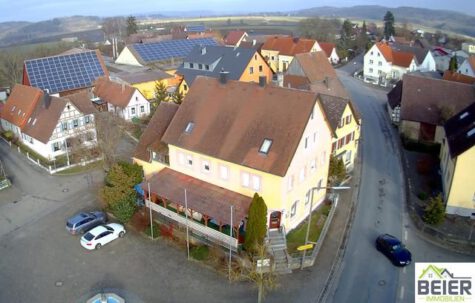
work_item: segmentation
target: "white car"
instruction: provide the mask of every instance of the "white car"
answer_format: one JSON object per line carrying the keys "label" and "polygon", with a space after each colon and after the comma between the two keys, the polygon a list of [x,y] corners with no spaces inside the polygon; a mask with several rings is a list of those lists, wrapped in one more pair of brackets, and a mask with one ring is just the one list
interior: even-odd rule
{"label": "white car", "polygon": [[123,225],[116,223],[109,223],[111,224],[97,226],[85,234],[81,239],[81,245],[85,248],[89,250],[98,249],[104,245],[120,237],[122,238],[126,232]]}

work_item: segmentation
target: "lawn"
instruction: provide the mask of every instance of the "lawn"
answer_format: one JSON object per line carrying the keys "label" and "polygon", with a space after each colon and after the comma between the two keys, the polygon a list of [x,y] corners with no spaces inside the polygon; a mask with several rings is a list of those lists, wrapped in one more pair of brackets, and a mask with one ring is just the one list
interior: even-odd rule
{"label": "lawn", "polygon": [[80,165],[73,167],[69,169],[63,170],[55,174],[56,175],[73,175],[89,171],[94,169],[99,168],[103,166],[103,161],[101,160],[102,161],[98,161],[90,163],[84,166]]}
{"label": "lawn", "polygon": [[[313,211],[312,216],[309,237],[309,241],[316,242],[319,237],[331,208],[331,205],[323,204]],[[298,246],[305,244],[305,239],[307,228],[307,220],[304,220],[298,227],[287,234],[287,244],[288,252],[292,253],[296,251]]]}

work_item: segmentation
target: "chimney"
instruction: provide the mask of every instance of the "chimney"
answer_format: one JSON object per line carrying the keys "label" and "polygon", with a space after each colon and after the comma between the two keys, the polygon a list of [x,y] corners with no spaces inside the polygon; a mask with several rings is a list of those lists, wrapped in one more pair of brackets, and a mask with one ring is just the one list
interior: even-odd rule
{"label": "chimney", "polygon": [[260,87],[264,87],[266,84],[266,76],[259,76],[259,85]]}
{"label": "chimney", "polygon": [[49,94],[49,89],[44,89],[43,96],[43,107],[46,109],[48,109],[50,105],[51,101],[51,98]]}
{"label": "chimney", "polygon": [[223,68],[220,72],[219,76],[220,82],[221,84],[225,84],[227,83],[227,79],[229,72],[225,71],[224,70]]}

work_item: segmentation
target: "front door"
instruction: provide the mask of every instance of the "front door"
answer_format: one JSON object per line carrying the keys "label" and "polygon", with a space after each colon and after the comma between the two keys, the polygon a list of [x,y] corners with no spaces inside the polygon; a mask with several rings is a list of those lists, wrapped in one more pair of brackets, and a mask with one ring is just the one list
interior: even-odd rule
{"label": "front door", "polygon": [[276,229],[280,228],[281,214],[281,212],[279,211],[275,211],[270,214],[270,219],[269,228],[272,229]]}

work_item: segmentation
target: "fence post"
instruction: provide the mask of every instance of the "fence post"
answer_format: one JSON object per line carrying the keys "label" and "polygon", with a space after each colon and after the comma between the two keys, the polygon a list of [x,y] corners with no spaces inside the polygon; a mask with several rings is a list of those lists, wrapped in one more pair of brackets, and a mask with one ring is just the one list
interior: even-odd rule
{"label": "fence post", "polygon": [[37,159],[37,163],[40,167],[41,166],[40,161],[41,160]]}
{"label": "fence post", "polygon": [[11,149],[12,144],[11,140],[10,142],[9,140],[8,142]]}
{"label": "fence post", "polygon": [[21,153],[20,148],[21,147],[17,146],[17,149],[19,153]]}

